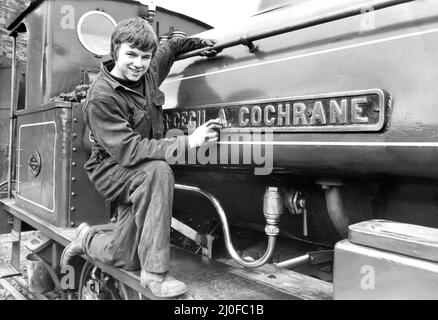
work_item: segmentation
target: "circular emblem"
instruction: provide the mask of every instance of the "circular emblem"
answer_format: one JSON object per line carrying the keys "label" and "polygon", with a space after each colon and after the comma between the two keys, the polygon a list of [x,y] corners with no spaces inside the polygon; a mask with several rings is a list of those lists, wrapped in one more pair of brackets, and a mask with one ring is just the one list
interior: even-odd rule
{"label": "circular emblem", "polygon": [[35,177],[40,173],[41,167],[41,158],[39,153],[37,153],[39,152],[35,150],[31,152],[28,162],[28,169],[30,174]]}

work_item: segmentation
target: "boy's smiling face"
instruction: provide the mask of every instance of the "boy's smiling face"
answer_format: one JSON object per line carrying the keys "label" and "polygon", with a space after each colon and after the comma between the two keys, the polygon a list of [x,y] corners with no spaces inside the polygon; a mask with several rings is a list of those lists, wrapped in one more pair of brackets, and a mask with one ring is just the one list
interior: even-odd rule
{"label": "boy's smiling face", "polygon": [[111,74],[121,79],[125,80],[134,81],[138,81],[147,71],[149,67],[150,63],[152,59],[152,50],[148,51],[143,51],[132,47],[127,43],[121,43],[121,44],[118,50],[117,59],[115,62],[115,66],[111,72]]}

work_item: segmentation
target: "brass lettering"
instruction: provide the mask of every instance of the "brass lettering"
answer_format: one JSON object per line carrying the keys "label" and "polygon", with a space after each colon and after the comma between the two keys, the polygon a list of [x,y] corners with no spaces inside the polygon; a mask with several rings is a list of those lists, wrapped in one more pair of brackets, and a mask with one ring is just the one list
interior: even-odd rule
{"label": "brass lettering", "polygon": [[192,110],[193,111],[189,111],[188,116],[188,127],[190,128],[194,128],[192,129],[196,128],[196,121],[197,117],[196,116],[196,112]]}
{"label": "brass lettering", "polygon": [[188,112],[186,111],[182,111],[181,114],[181,128],[187,128],[188,120]]}
{"label": "brass lettering", "polygon": [[171,127],[171,121],[170,117],[168,113],[164,113],[164,118],[163,123],[164,121],[164,126],[165,130],[169,130]]}
{"label": "brass lettering", "polygon": [[307,125],[307,119],[305,113],[306,109],[306,105],[303,103],[294,103],[293,106],[293,125],[298,125],[300,120],[302,125]]}
{"label": "brass lettering", "polygon": [[316,124],[316,121],[319,120],[321,124],[326,124],[326,118],[325,113],[323,109],[323,105],[321,101],[316,101],[314,104],[314,106],[312,114],[310,118],[310,124],[312,125]]}
{"label": "brass lettering", "polygon": [[275,117],[270,118],[270,112],[273,113],[275,112],[275,109],[273,105],[267,105],[264,110],[264,116],[265,124],[268,126],[270,126],[274,124],[276,119]]}
{"label": "brass lettering", "polygon": [[341,124],[346,124],[347,122],[347,99],[342,99],[341,101],[341,105],[339,105],[339,104],[336,100],[332,99],[331,101],[330,99],[330,124],[336,124],[337,120]]}
{"label": "brass lettering", "polygon": [[206,115],[206,111],[204,110],[199,110],[197,114],[197,118],[198,126],[200,126],[205,123]]}
{"label": "brass lettering", "polygon": [[368,121],[368,117],[362,117],[361,114],[363,111],[359,104],[363,104],[368,102],[368,101],[367,97],[362,97],[358,98],[353,98],[351,101],[351,122],[354,123],[367,123]]}
{"label": "brass lettering", "polygon": [[219,112],[218,117],[221,119],[222,123],[228,124],[225,111],[222,107]]}
{"label": "brass lettering", "polygon": [[262,111],[260,107],[258,106],[254,106],[251,111],[251,122],[252,126],[258,126],[261,124],[262,118]]}
{"label": "brass lettering", "polygon": [[241,107],[239,110],[239,126],[242,127],[246,126],[248,124],[249,120],[250,119],[244,119],[244,116],[245,114],[249,114],[249,109],[246,107]]}
{"label": "brass lettering", "polygon": [[277,122],[278,126],[282,126],[283,124],[283,120],[285,120],[285,125],[288,126],[290,125],[290,104],[288,103],[286,103],[283,110],[283,106],[282,104],[278,104],[278,114],[277,112],[278,117]]}
{"label": "brass lettering", "polygon": [[173,115],[173,122],[174,128],[179,128],[181,123],[180,122],[180,116],[178,112],[175,112]]}

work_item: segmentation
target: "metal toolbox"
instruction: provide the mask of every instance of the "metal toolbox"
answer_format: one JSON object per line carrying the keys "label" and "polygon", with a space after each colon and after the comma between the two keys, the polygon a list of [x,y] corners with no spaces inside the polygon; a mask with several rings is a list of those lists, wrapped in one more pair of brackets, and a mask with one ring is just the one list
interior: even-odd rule
{"label": "metal toolbox", "polygon": [[26,110],[17,112],[17,161],[16,178],[17,182],[16,197],[16,205],[21,208],[58,227],[76,226],[81,222],[86,221],[92,224],[107,223],[110,217],[109,211],[104,200],[92,186],[83,168],[83,164],[87,160],[89,155],[84,142],[87,137],[81,111],[82,104],[57,101],[45,105],[38,109]]}
{"label": "metal toolbox", "polygon": [[384,220],[371,220],[349,226],[349,239],[338,242],[335,247],[334,274],[334,299],[438,299],[438,229]]}

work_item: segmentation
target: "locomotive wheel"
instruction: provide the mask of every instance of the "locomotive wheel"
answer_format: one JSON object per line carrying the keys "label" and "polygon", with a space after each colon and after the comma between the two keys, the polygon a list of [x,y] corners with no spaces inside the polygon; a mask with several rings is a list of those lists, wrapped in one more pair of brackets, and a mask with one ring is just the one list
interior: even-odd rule
{"label": "locomotive wheel", "polygon": [[81,271],[78,294],[78,300],[140,300],[144,297],[140,293],[134,290],[105,273],[103,271],[87,261],[86,261]]}

